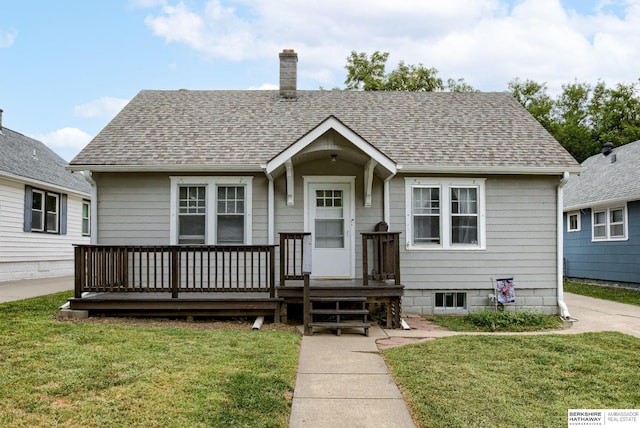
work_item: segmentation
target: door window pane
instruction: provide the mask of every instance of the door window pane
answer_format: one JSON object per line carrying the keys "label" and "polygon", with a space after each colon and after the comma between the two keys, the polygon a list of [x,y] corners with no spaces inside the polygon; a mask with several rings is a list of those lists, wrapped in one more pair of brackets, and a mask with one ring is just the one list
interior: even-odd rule
{"label": "door window pane", "polygon": [[345,248],[344,237],[344,225],[343,190],[316,190],[316,206],[314,234],[316,248]]}

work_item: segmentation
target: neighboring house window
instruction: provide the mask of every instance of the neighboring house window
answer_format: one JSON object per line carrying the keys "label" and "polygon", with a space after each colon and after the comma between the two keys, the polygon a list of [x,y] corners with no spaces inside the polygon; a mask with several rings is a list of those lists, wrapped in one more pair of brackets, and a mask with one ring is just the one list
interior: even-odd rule
{"label": "neighboring house window", "polygon": [[578,212],[571,212],[567,214],[567,231],[570,232],[576,232],[581,230],[580,213]]}
{"label": "neighboring house window", "polygon": [[467,306],[466,300],[466,293],[462,292],[435,292],[435,310],[466,310]]}
{"label": "neighboring house window", "polygon": [[30,186],[25,186],[24,223],[24,232],[41,232],[55,234],[66,234],[66,211],[67,195],[33,188]]}
{"label": "neighboring house window", "polygon": [[90,202],[88,201],[83,200],[82,203],[82,235],[85,236],[89,236],[90,234]]}
{"label": "neighboring house window", "polygon": [[447,249],[477,249],[484,248],[485,222],[484,193],[485,179],[446,179],[439,182],[424,178],[407,178],[405,182],[406,186],[407,238],[407,248],[412,249],[442,248]]}
{"label": "neighboring house window", "polygon": [[251,187],[252,177],[171,177],[172,182],[171,201],[171,244],[209,245],[250,244],[251,238]]}
{"label": "neighboring house window", "polygon": [[626,205],[622,207],[615,207],[603,209],[592,209],[592,241],[627,240],[627,212]]}

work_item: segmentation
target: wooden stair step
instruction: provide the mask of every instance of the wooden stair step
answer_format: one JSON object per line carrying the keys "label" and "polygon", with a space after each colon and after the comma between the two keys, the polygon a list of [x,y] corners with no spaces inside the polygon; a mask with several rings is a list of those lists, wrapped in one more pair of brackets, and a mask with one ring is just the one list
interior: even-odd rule
{"label": "wooden stair step", "polygon": [[312,322],[308,324],[313,327],[336,328],[369,328],[370,324],[367,322],[362,322],[349,321],[345,322]]}
{"label": "wooden stair step", "polygon": [[369,309],[312,309],[310,312],[311,314],[328,315],[369,315]]}
{"label": "wooden stair step", "polygon": [[367,299],[364,297],[310,297],[310,301],[313,302],[366,302]]}

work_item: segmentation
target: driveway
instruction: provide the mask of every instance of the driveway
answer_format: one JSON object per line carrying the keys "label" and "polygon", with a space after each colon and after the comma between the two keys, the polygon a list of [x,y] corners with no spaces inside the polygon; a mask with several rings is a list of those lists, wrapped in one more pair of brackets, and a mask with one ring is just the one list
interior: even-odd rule
{"label": "driveway", "polygon": [[640,306],[619,303],[568,293],[564,293],[565,301],[572,317],[578,320],[568,329],[563,332],[570,333],[598,332],[603,331],[617,331],[638,337],[640,338]]}

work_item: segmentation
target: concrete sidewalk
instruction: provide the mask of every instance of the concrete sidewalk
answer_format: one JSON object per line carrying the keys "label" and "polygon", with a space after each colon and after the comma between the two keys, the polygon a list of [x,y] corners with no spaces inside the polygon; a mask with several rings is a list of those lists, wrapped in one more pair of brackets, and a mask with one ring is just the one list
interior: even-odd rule
{"label": "concrete sidewalk", "polygon": [[316,333],[312,336],[304,336],[302,340],[297,377],[290,420],[290,428],[304,427],[324,428],[345,427],[415,427],[408,409],[399,390],[389,372],[376,344],[376,340],[388,337],[380,327],[371,327],[369,337],[345,332],[340,337],[332,333]]}
{"label": "concrete sidewalk", "polygon": [[62,277],[44,278],[15,281],[0,282],[0,303],[18,300],[45,295],[64,291],[73,290],[74,286],[74,280],[73,276],[66,276]]}

